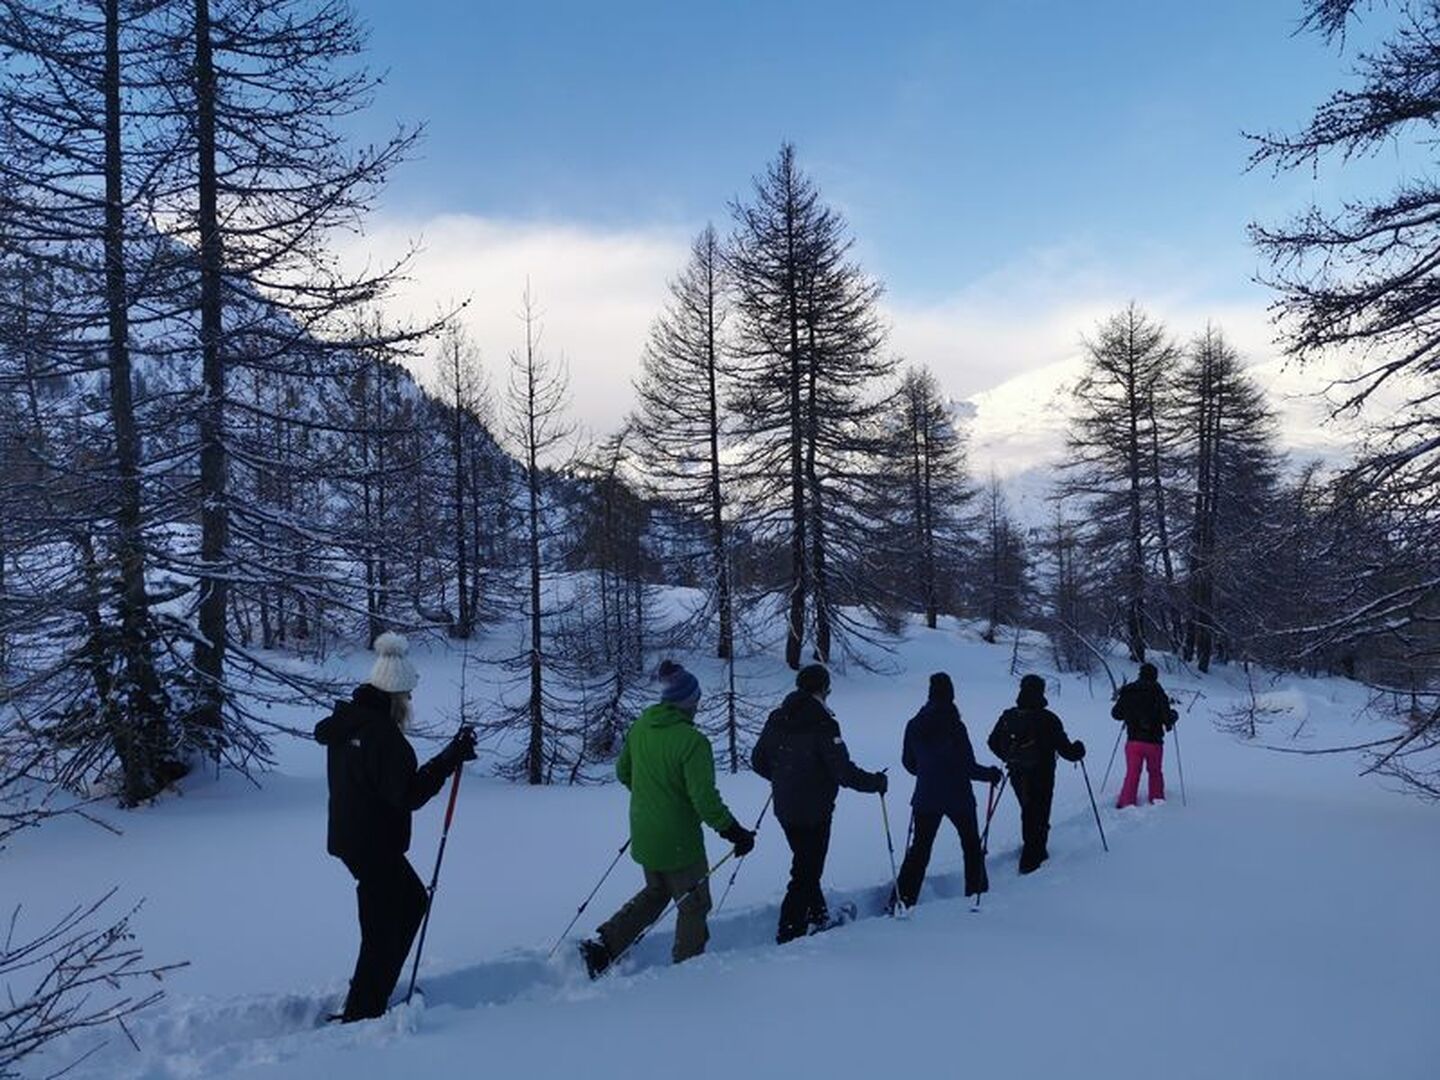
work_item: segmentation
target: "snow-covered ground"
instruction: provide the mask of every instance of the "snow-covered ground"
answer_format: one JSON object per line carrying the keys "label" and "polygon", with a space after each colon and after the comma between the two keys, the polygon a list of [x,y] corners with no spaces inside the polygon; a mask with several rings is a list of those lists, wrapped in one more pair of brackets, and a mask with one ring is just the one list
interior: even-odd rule
{"label": "snow-covered ground", "polygon": [[[1015,874],[1019,816],[1008,793],[992,830],[991,889],[977,915],[959,894],[959,842],[943,832],[920,905],[905,921],[879,915],[890,877],[878,799],[842,791],[826,881],[832,899],[853,898],[863,918],[851,925],[779,949],[772,939],[788,858],[779,830],[767,824],[724,909],[713,917],[710,953],[677,969],[668,965],[669,927],[657,930],[615,976],[589,984],[568,943],[549,961],[546,952],[626,836],[625,792],[615,785],[530,790],[488,778],[484,759],[466,773],[422,970],[427,1002],[346,1028],[317,1023],[342,995],[356,943],[353,888],[342,866],[325,856],[323,753],[299,739],[279,745],[279,766],[258,791],[234,776],[191,779],[183,795],[114,819],[123,837],[70,821],[19,837],[4,858],[4,902],[20,894],[35,918],[118,884],[124,900],[147,899],[136,926],[151,961],[191,961],[167,981],[168,999],[129,1024],[140,1052],[118,1036],[69,1075],[88,1078],[675,1077],[923,1077],[1434,1078],[1437,1069],[1432,1020],[1440,979],[1432,937],[1440,874],[1435,809],[1359,776],[1356,759],[1273,754],[1217,731],[1211,719],[1248,695],[1234,672],[1199,679],[1174,671],[1164,677],[1179,701],[1188,806],[1182,805],[1173,744],[1166,748],[1170,803],[1116,812],[1114,774],[1100,806],[1112,851],[1103,853],[1078,769],[1060,765],[1049,865],[1026,879]],[[903,841],[909,785],[899,766],[900,734],[934,670],[951,671],[976,749],[1014,692],[1010,645],[987,645],[953,622],[936,631],[913,629],[888,674],[839,673],[832,701],[857,761],[895,776],[890,805],[897,849]],[[1285,680],[1267,687],[1288,709],[1258,741],[1282,742],[1303,717],[1302,742],[1316,747],[1374,736],[1361,689],[1340,680]],[[1090,749],[1090,775],[1098,789],[1115,736],[1105,679],[1055,678],[1036,644],[1021,661],[1052,678],[1051,705]],[[421,715],[448,716],[457,693],[458,655],[437,650],[422,656]],[[636,887],[640,872],[624,860],[576,928],[587,933]],[[741,819],[754,819],[766,796],[758,777],[721,775],[721,791]],[[413,862],[428,877],[443,807],[440,799],[417,815]],[[789,674],[774,661],[754,661],[746,674],[779,697]],[[74,1041],[27,1065],[31,1076],[47,1075],[89,1045]],[[699,657],[692,666],[714,687],[719,669]]]}

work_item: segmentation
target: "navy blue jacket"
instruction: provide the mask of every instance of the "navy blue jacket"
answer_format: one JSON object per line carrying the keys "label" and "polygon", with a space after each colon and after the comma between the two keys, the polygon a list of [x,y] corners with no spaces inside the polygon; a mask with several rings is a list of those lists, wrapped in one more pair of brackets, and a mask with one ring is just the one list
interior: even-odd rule
{"label": "navy blue jacket", "polygon": [[966,729],[954,704],[930,700],[908,723],[905,731],[902,758],[904,768],[917,778],[911,802],[912,808],[921,813],[975,814],[975,800],[971,782],[990,780],[994,774],[992,769],[977,762]]}

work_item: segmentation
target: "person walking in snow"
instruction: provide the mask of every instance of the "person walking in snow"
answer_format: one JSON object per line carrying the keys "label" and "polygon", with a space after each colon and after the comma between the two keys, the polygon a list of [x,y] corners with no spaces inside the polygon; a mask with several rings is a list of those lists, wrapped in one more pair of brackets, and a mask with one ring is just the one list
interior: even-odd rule
{"label": "person walking in snow", "polygon": [[406,857],[411,837],[411,815],[439,792],[448,776],[476,755],[474,732],[464,727],[441,752],[421,767],[404,733],[412,715],[411,694],[419,680],[403,636],[386,632],[375,640],[376,659],[366,682],[355,689],[350,700],[337,702],[331,714],[314,728],[314,738],[326,748],[329,797],[327,851],[342,861],[356,881],[361,944],[343,1010],[336,1018],[347,1023],[383,1015],[427,907],[427,891]]}
{"label": "person walking in snow", "polygon": [[643,711],[629,729],[615,769],[618,778],[630,791],[630,855],[643,868],[645,886],[579,947],[591,979],[598,977],[676,901],[678,910],[672,959],[676,964],[703,953],[709,936],[706,918],[711,906],[702,821],[733,845],[736,854],[743,857],[754,848],[754,833],[740,825],[717,792],[712,745],[693,723],[702,690],[694,674],[668,660],[660,666],[661,700]]}
{"label": "person walking in snow", "polygon": [[862,792],[884,794],[888,785],[885,773],[861,770],[851,760],[836,719],[827,704],[831,679],[826,667],[814,663],[798,671],[795,688],[770,715],[752,752],[752,770],[772,784],[774,812],[792,851],[791,876],[780,910],[777,942],[782,944],[829,924],[829,914],[821,883],[829,843],[835,802],[840,786]]}
{"label": "person walking in snow", "polygon": [[988,879],[982,849],[972,782],[1000,783],[1003,775],[1000,769],[977,763],[968,734],[954,701],[955,691],[950,675],[942,672],[931,675],[927,702],[908,723],[904,735],[902,764],[917,779],[911,801],[913,826],[912,839],[898,875],[898,900],[906,907],[913,907],[919,896],[942,819],[948,819],[959,834],[964,860],[965,896],[978,895],[988,891]]}
{"label": "person walking in snow", "polygon": [[1022,676],[1016,704],[1001,715],[987,741],[992,753],[1005,763],[1021,811],[1023,840],[1018,869],[1021,874],[1033,873],[1048,857],[1048,833],[1054,786],[1057,755],[1073,762],[1081,761],[1086,754],[1083,742],[1069,739],[1059,718],[1047,708],[1044,678],[1034,674]]}
{"label": "person walking in snow", "polygon": [[1151,803],[1164,800],[1163,747],[1165,732],[1174,728],[1179,716],[1158,680],[1158,671],[1153,664],[1145,663],[1140,666],[1137,680],[1123,685],[1112,708],[1112,717],[1125,725],[1127,740],[1125,748],[1126,774],[1115,806],[1121,809],[1136,805],[1142,767],[1148,772],[1148,795]]}

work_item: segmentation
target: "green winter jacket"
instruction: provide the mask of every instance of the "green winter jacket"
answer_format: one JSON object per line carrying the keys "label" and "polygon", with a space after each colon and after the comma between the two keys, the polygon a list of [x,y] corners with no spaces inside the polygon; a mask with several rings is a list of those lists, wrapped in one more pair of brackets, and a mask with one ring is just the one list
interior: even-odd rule
{"label": "green winter jacket", "polygon": [[616,766],[617,777],[630,791],[631,855],[643,867],[654,872],[671,872],[705,862],[706,854],[701,827],[702,820],[717,832],[726,830],[736,821],[720,797],[716,786],[712,748],[706,738],[694,727],[692,715],[672,704],[662,703],[646,708],[631,726]]}

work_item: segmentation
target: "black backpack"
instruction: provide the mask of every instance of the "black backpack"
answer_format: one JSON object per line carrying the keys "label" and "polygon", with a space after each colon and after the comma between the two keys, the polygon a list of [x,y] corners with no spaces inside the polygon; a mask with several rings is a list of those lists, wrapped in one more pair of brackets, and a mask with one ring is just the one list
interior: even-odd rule
{"label": "black backpack", "polygon": [[1006,764],[1016,769],[1027,769],[1047,764],[1052,756],[1051,750],[1045,743],[1041,726],[1043,710],[1015,708],[1010,710],[1006,729],[1009,739],[1007,753],[1003,755]]}

